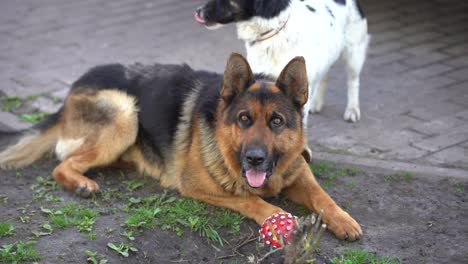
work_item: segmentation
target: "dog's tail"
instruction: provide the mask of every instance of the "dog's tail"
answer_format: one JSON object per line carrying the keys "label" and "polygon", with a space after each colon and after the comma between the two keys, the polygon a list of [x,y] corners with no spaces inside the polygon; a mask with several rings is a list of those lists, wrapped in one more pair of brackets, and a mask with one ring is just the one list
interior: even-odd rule
{"label": "dog's tail", "polygon": [[[0,152],[0,168],[9,169],[14,169],[26,166],[42,158],[46,153],[50,153],[58,140],[59,134],[59,130],[58,121],[62,112],[62,108],[59,111],[49,116],[43,121],[29,130],[16,132],[16,134],[21,136],[20,140],[15,144],[7,148],[2,152]],[[5,133],[9,135],[14,133]]]}

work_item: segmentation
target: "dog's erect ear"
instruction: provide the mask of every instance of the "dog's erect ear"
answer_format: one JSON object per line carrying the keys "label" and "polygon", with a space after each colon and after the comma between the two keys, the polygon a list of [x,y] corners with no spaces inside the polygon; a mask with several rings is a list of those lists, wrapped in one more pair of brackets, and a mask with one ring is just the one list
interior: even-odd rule
{"label": "dog's erect ear", "polygon": [[227,63],[224,75],[223,88],[222,86],[221,96],[226,102],[230,102],[234,97],[240,93],[245,90],[253,83],[254,79],[252,71],[246,59],[241,55],[236,53],[232,53]]}
{"label": "dog's erect ear", "polygon": [[288,96],[292,98],[295,104],[301,107],[307,102],[308,98],[308,82],[305,61],[303,57],[294,57],[286,66],[281,73],[275,85]]}

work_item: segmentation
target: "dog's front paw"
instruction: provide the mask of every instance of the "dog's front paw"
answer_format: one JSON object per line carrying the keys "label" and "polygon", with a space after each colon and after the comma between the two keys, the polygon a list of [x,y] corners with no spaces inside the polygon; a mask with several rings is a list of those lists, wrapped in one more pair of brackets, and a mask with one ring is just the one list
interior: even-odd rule
{"label": "dog's front paw", "polygon": [[335,234],[335,236],[342,240],[346,240],[351,241],[359,240],[362,236],[362,230],[358,222],[354,219],[346,212],[340,209],[340,211],[335,214],[327,221],[328,229]]}
{"label": "dog's front paw", "polygon": [[358,106],[353,106],[355,107],[348,106],[343,116],[344,120],[351,122],[356,122],[360,120],[360,110]]}
{"label": "dog's front paw", "polygon": [[75,190],[75,193],[79,195],[81,197],[86,198],[90,196],[90,195],[99,191],[99,186],[94,180],[88,179],[84,179],[86,180],[82,180],[77,186]]}

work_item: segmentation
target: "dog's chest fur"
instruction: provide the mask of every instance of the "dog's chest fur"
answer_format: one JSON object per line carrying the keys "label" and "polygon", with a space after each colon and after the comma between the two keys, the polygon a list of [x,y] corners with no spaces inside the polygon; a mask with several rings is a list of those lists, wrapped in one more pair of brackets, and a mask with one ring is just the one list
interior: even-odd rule
{"label": "dog's chest fur", "polygon": [[[278,77],[281,70],[292,57],[299,56],[307,57],[307,65],[308,71],[320,74],[328,69],[339,57],[345,43],[345,26],[349,7],[331,0],[324,1],[308,0],[292,0],[290,6],[275,17],[270,19],[255,17],[245,22],[239,22],[237,26],[239,38],[245,41],[249,61],[254,71],[267,73]],[[260,36],[269,30],[281,28],[283,24],[284,26],[276,35],[268,39],[258,41]]]}

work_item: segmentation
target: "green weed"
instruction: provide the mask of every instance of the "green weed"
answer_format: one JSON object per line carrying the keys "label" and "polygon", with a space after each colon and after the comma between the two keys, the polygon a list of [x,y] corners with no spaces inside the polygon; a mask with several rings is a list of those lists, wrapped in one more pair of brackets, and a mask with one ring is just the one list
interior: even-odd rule
{"label": "green weed", "polygon": [[0,196],[0,200],[1,200],[3,204],[7,205],[8,203],[8,198],[10,198],[6,195],[2,194]]}
{"label": "green weed", "polygon": [[125,183],[127,186],[127,190],[130,192],[132,192],[145,185],[145,183],[144,181],[128,180],[129,181],[124,181],[124,185]]}
{"label": "green weed", "polygon": [[121,255],[125,257],[127,257],[129,256],[129,252],[138,252],[138,249],[134,248],[132,244],[128,244],[122,243],[118,246],[112,243],[108,243],[107,246],[117,252]]}
{"label": "green weed", "polygon": [[57,190],[58,186],[57,182],[51,179],[47,179],[40,176],[36,178],[37,183],[33,185],[32,185],[31,189],[32,189],[34,194],[33,195],[34,199],[40,199],[45,198],[47,202],[48,201],[53,202],[58,202],[63,199],[59,198],[48,193]]}
{"label": "green weed", "polygon": [[21,121],[35,124],[41,121],[49,115],[51,114],[49,113],[41,112],[37,112],[35,113],[24,113],[20,114],[20,119]]}
{"label": "green weed", "polygon": [[326,189],[332,187],[336,186],[336,180],[341,177],[347,175],[347,169],[343,168],[338,168],[333,164],[328,163],[324,162],[315,162],[310,165],[311,169],[315,176],[316,176],[320,179],[322,179],[321,186]]}
{"label": "green weed", "polygon": [[133,235],[133,231],[129,231],[119,234],[121,235],[128,238],[129,240],[134,241],[135,239],[135,237]]}
{"label": "green weed", "polygon": [[137,198],[130,198],[126,208],[131,214],[124,223],[126,227],[139,229],[157,226],[164,230],[173,230],[178,236],[184,233],[184,228],[189,228],[191,231],[199,233],[210,240],[222,244],[222,240],[216,229],[221,228],[229,228],[229,233],[233,234],[237,233],[240,229],[243,217],[228,210],[224,210],[214,209],[207,204],[190,199],[184,198],[177,199],[176,197],[167,195],[167,192],[160,195],[155,195],[141,199]]}
{"label": "green weed", "polygon": [[89,263],[96,264],[105,264],[109,262],[103,257],[105,256],[101,255],[100,255],[96,252],[91,251],[89,250],[85,250],[85,254],[88,256],[87,260]]}
{"label": "green weed", "polygon": [[376,257],[375,254],[367,252],[368,251],[357,249],[349,249],[343,251],[339,257],[330,258],[330,262],[334,264],[398,264],[401,262],[396,259],[385,257]]}
{"label": "green weed", "polygon": [[413,179],[413,176],[411,172],[405,172],[403,175],[404,179],[409,182],[410,181],[414,180]]}
{"label": "green weed", "polygon": [[39,260],[42,257],[38,253],[34,246],[36,243],[36,241],[30,241],[24,242],[18,241],[11,244],[3,245],[0,249],[0,262],[9,263],[19,263],[35,261]]}
{"label": "green weed", "polygon": [[72,226],[77,227],[80,232],[86,231],[91,232],[94,224],[99,214],[99,213],[93,210],[82,206],[77,204],[72,203],[66,205],[58,210],[54,210],[42,208],[41,209],[42,212],[48,214],[50,218],[53,225],[62,228],[66,228]]}
{"label": "green weed", "polygon": [[0,237],[4,237],[13,235],[15,230],[14,226],[12,224],[4,222],[0,222]]}
{"label": "green weed", "polygon": [[42,236],[46,236],[52,234],[53,230],[52,226],[47,221],[40,226],[41,228],[41,230],[39,231],[32,231],[33,235],[37,238]]}
{"label": "green weed", "polygon": [[19,97],[15,96],[8,97],[6,96],[2,96],[4,97],[0,97],[0,101],[2,105],[2,111],[6,111],[7,112],[15,110],[21,107],[23,103],[21,99]]}
{"label": "green weed", "polygon": [[455,184],[455,192],[459,194],[463,194],[465,193],[465,189],[463,184],[459,183],[457,184]]}

